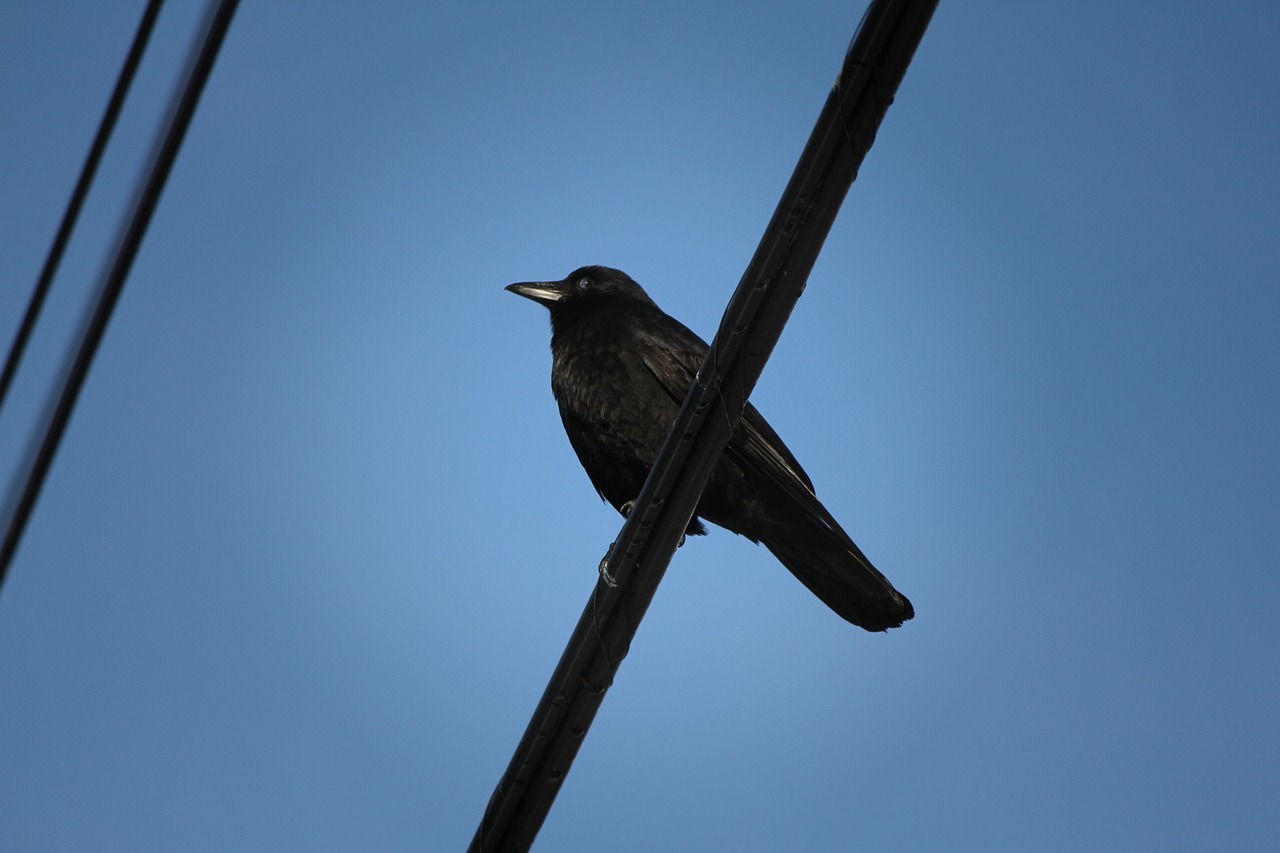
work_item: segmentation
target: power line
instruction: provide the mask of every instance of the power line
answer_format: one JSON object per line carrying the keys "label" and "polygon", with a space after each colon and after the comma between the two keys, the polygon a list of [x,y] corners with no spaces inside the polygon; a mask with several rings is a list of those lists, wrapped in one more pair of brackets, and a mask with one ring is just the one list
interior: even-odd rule
{"label": "power line", "polygon": [[0,411],[23,354],[83,205],[148,42],[164,0],[149,0],[101,121],[31,296],[0,375]]}
{"label": "power line", "polygon": [[234,14],[239,0],[211,0],[198,46],[193,46],[183,85],[159,133],[145,178],[136,194],[127,223],[119,237],[97,292],[97,299],[80,334],[79,343],[63,376],[62,387],[44,421],[43,437],[34,441],[25,465],[16,474],[5,505],[5,533],[0,548],[0,582],[1,586],[53,459],[114,308],[143,239]]}
{"label": "power line", "polygon": [[758,248],[729,303],[708,354],[659,453],[644,486],[609,555],[607,567],[617,587],[598,582],[507,769],[494,792],[469,849],[474,853],[528,849],[543,823],[693,513],[712,470],[798,298],[839,209],[937,5],[937,0],[873,0],[857,29],[839,75]]}

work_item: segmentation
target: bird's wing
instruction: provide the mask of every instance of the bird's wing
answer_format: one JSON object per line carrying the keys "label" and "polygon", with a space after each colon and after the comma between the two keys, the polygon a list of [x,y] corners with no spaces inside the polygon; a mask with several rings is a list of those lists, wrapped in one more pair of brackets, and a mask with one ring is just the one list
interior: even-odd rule
{"label": "bird's wing", "polygon": [[731,440],[729,449],[743,454],[771,472],[770,478],[783,480],[800,485],[812,495],[814,488],[810,478],[780,438],[755,408],[749,402]]}
{"label": "bird's wing", "polygon": [[[816,497],[812,481],[782,440],[753,405],[748,402],[725,450],[725,456],[749,477],[773,484],[829,529],[842,544],[865,561],[861,551]],[[678,405],[682,403],[704,360],[708,347],[698,336],[676,321],[672,321],[672,327],[663,329],[661,334],[644,338],[639,349],[644,365]]]}
{"label": "bird's wing", "polygon": [[[809,477],[780,438],[755,408],[748,402],[725,450],[740,463],[744,462],[764,476],[799,497],[805,492],[812,498],[813,486]],[[708,347],[698,336],[681,324],[676,323],[670,328],[664,329],[661,336],[649,336],[643,339],[640,350],[643,364],[678,405],[682,404],[704,360]]]}
{"label": "bird's wing", "polygon": [[678,407],[684,400],[708,349],[707,344],[698,336],[678,322],[664,315],[662,324],[651,329],[643,329],[639,332],[637,350],[645,367]]}

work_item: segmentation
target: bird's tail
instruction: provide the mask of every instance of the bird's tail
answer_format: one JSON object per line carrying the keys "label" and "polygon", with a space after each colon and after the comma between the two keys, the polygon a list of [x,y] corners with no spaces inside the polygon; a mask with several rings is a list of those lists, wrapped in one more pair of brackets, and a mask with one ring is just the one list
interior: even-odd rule
{"label": "bird's tail", "polygon": [[761,541],[797,579],[842,618],[869,631],[881,631],[900,626],[914,616],[914,609],[907,597],[898,592],[824,510],[825,519],[809,515],[807,535],[798,536],[790,525],[786,536],[764,536]]}

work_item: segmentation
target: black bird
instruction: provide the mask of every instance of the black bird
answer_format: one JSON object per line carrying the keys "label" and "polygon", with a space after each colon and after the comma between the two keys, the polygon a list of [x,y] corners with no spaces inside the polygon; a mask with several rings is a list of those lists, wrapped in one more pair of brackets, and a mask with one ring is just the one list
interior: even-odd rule
{"label": "black bird", "polygon": [[[569,441],[599,494],[623,514],[639,493],[658,451],[708,350],[706,342],[660,309],[636,282],[618,269],[586,265],[560,281],[511,284],[505,289],[546,306],[551,313],[552,387]],[[764,545],[819,598],[844,619],[871,632],[899,626],[915,614],[911,603],[876,569],[815,496],[811,480],[763,417],[748,404],[711,476],[686,533],[705,534],[699,517]]]}

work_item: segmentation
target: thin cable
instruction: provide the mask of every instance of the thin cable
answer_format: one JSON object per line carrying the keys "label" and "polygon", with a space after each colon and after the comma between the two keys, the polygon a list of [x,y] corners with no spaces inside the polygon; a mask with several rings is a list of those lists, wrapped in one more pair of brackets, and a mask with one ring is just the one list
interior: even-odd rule
{"label": "thin cable", "polygon": [[44,302],[102,158],[158,16],[163,0],[149,0],[103,116],[31,296],[25,313],[12,343],[0,376],[0,412]]}
{"label": "thin cable", "polygon": [[158,202],[238,4],[238,0],[214,0],[216,6],[211,2],[204,38],[189,67],[185,84],[160,137],[144,183],[136,196],[132,212],[118,242],[111,262],[98,290],[98,300],[83,330],[80,345],[66,373],[61,392],[48,418],[44,436],[31,456],[25,483],[20,470],[7,501],[4,541],[0,546],[0,582],[1,586],[73,410],[80,391]]}

